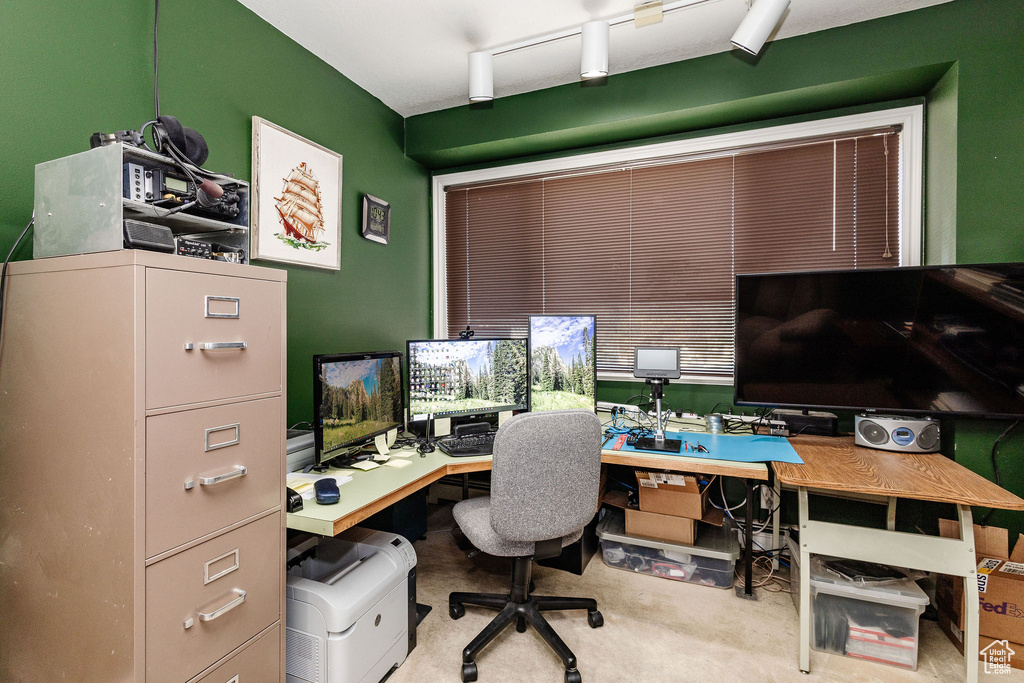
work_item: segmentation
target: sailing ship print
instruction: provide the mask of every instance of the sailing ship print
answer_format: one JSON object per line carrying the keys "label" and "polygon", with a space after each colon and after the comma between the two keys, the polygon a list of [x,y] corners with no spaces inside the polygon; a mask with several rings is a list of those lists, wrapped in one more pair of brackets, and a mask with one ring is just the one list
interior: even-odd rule
{"label": "sailing ship print", "polygon": [[277,213],[286,232],[275,234],[278,238],[295,248],[301,248],[319,251],[330,245],[321,240],[324,233],[323,207],[319,181],[306,162],[301,162],[283,179],[284,185],[280,197],[275,197]]}

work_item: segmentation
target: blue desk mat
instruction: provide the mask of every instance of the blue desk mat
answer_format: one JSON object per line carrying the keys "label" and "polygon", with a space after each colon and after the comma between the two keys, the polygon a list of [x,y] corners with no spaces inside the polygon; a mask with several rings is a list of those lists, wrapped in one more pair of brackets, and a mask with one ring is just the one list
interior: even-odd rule
{"label": "blue desk mat", "polygon": [[[802,460],[785,438],[775,436],[744,434],[740,435],[726,434],[712,434],[688,432],[666,432],[666,439],[677,439],[684,442],[683,450],[678,453],[642,450],[624,442],[617,451],[622,452],[651,453],[740,462],[758,463],[770,461],[803,464]],[[620,435],[616,434],[608,438],[604,443],[603,449],[612,450]],[[697,453],[694,448],[698,443],[709,451]],[[690,449],[685,451],[685,443],[690,443]]]}

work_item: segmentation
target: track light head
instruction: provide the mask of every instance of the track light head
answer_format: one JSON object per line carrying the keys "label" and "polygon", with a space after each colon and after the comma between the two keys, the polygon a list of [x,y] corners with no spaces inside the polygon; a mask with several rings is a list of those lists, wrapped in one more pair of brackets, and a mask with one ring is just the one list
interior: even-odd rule
{"label": "track light head", "polygon": [[587,79],[603,77],[608,75],[608,60],[609,26],[608,21],[593,21],[585,23],[582,27],[581,69],[580,74],[582,79]]}
{"label": "track light head", "polygon": [[493,71],[492,54],[488,52],[475,52],[469,54],[469,98],[471,102],[480,102],[493,100]]}
{"label": "track light head", "polygon": [[733,46],[754,55],[759,53],[768,37],[775,28],[790,4],[790,0],[757,0],[750,8],[733,36],[731,41]]}

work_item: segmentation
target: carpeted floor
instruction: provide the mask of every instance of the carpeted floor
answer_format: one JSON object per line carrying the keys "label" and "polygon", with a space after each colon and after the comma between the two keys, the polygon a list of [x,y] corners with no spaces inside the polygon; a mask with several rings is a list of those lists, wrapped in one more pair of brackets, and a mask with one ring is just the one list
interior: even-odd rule
{"label": "carpeted floor", "polygon": [[[576,655],[584,683],[639,681],[701,682],[772,681],[840,682],[863,681],[963,681],[963,659],[933,621],[922,620],[918,671],[911,672],[880,664],[812,651],[810,676],[798,672],[798,616],[789,594],[757,590],[758,601],[738,599],[733,591],[688,584],[607,567],[596,554],[582,576],[534,566],[537,594],[595,597],[606,622],[602,628],[590,629],[584,611],[547,613],[550,623]],[[414,544],[418,557],[418,601],[434,608],[418,628],[418,645],[403,665],[390,676],[389,683],[460,682],[461,650],[492,619],[494,612],[470,606],[457,622],[448,616],[447,598],[449,591],[507,592],[509,561],[480,554],[469,559],[456,545],[449,506],[431,507],[427,538]],[[563,664],[532,629],[520,634],[510,627],[482,651],[477,660],[480,682],[563,682]],[[1024,681],[1024,671],[1015,670],[1008,675],[980,675],[980,680]]]}

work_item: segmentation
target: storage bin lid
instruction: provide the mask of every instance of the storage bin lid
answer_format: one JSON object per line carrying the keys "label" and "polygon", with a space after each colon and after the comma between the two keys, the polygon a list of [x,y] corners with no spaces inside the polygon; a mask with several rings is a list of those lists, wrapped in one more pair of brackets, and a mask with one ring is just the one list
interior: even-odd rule
{"label": "storage bin lid", "polygon": [[[861,600],[892,605],[896,607],[914,608],[927,606],[930,602],[927,595],[911,578],[877,583],[873,582],[860,584],[826,572],[819,562],[813,560],[818,559],[826,560],[831,558],[826,556],[812,556],[811,569],[811,585],[812,593],[816,591],[823,593],[843,596]],[[789,544],[791,557],[795,566],[799,564],[799,552],[791,538]]]}
{"label": "storage bin lid", "polygon": [[722,527],[706,524],[698,524],[698,531],[695,545],[689,546],[670,542],[625,535],[625,514],[618,510],[608,510],[597,526],[596,533],[600,539],[620,543],[677,552],[735,562],[740,556],[739,543],[732,526],[728,523]]}

